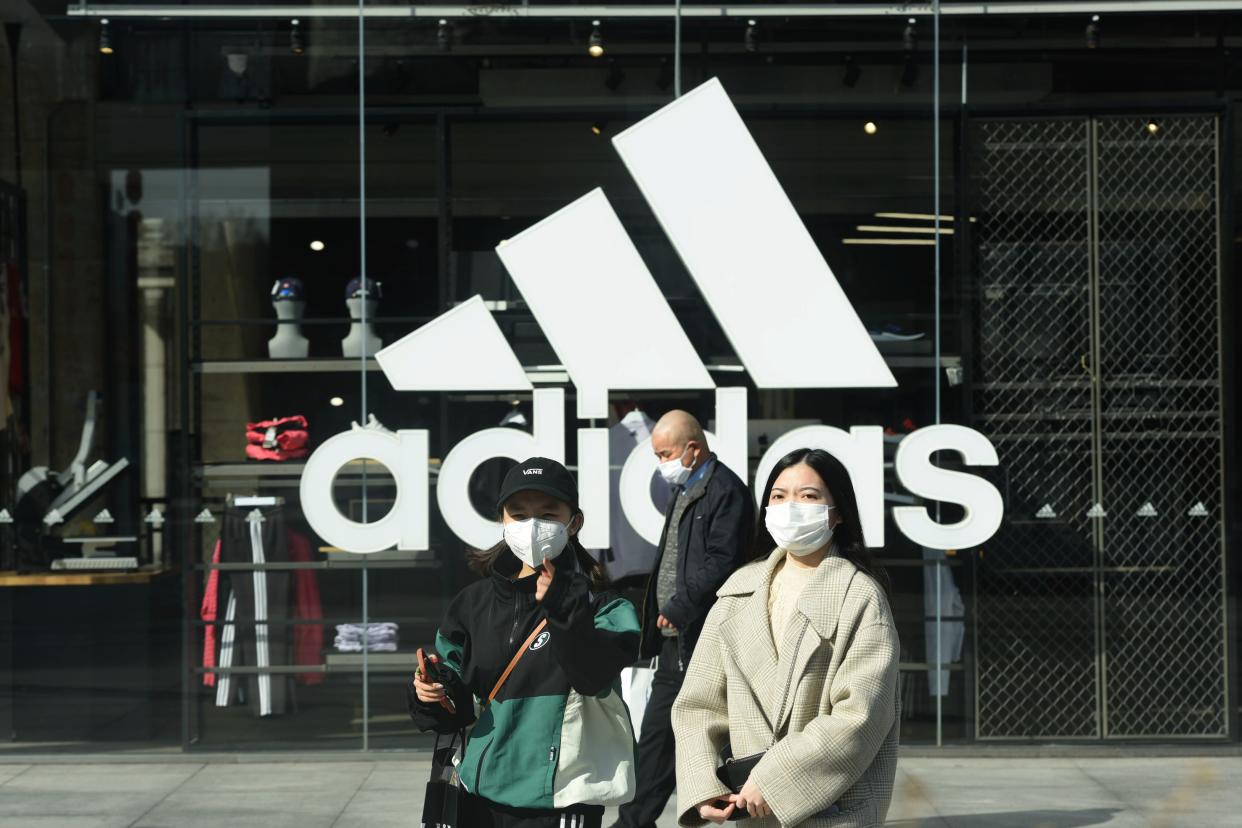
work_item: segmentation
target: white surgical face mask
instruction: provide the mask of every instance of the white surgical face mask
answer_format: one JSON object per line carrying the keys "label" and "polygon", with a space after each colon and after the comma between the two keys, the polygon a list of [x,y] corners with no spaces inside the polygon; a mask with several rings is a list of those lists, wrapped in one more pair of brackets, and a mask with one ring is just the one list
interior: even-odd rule
{"label": "white surgical face mask", "polygon": [[790,554],[803,557],[822,548],[831,540],[833,529],[829,524],[832,506],[821,504],[788,501],[766,507],[765,526],[778,546]]}
{"label": "white surgical face mask", "polygon": [[675,458],[659,463],[657,468],[660,475],[668,484],[676,486],[684,484],[691,474],[692,469],[683,465],[682,461],[689,450],[688,446],[680,457]]}
{"label": "white surgical face mask", "polygon": [[553,559],[560,555],[568,543],[568,534],[566,525],[556,521],[533,518],[509,522],[504,525],[504,538],[509,548],[517,558],[533,568],[537,568],[546,560]]}

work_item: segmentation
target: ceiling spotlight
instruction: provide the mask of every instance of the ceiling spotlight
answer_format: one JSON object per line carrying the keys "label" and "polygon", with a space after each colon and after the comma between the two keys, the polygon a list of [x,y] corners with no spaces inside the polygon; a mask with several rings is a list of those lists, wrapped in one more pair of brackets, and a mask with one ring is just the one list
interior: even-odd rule
{"label": "ceiling spotlight", "polygon": [[749,19],[747,25],[744,35],[744,47],[746,52],[750,53],[754,53],[758,51],[759,43],[759,38],[757,24],[757,20]]}
{"label": "ceiling spotlight", "polygon": [[866,135],[875,135],[878,130],[877,126],[873,121],[869,121],[864,124],[863,129]]}
{"label": "ceiling spotlight", "polygon": [[1160,131],[1160,127],[1158,123],[1154,121],[1148,121],[1145,128],[1147,132],[1152,135],[1156,135]]}
{"label": "ceiling spotlight", "polygon": [[293,55],[302,55],[304,52],[304,46],[300,29],[300,21],[294,18],[291,22],[290,45],[290,50]]}
{"label": "ceiling spotlight", "polygon": [[322,252],[326,247],[325,243],[320,240],[314,240],[310,242],[310,249],[315,252]]}
{"label": "ceiling spotlight", "polygon": [[111,42],[109,20],[105,18],[101,20],[99,46],[99,52],[104,55],[112,55],[114,52]]}
{"label": "ceiling spotlight", "polygon": [[344,405],[344,401],[342,397],[338,396],[333,396],[329,401],[330,405],[334,407],[340,407]]}
{"label": "ceiling spotlight", "polygon": [[597,136],[602,135],[605,130],[607,125],[607,121],[596,121],[592,123],[590,128],[592,133]]}
{"label": "ceiling spotlight", "polygon": [[599,20],[593,20],[593,29],[589,37],[588,44],[588,52],[592,58],[598,58],[604,56],[604,47]]}
{"label": "ceiling spotlight", "polygon": [[1095,49],[1099,47],[1101,34],[1100,25],[1100,16],[1097,14],[1092,16],[1085,30],[1086,47],[1089,49]]}
{"label": "ceiling spotlight", "polygon": [[609,70],[604,83],[605,87],[611,91],[616,92],[625,79],[625,73],[617,64],[615,59],[609,59]]}
{"label": "ceiling spotlight", "polygon": [[854,88],[860,79],[861,69],[855,61],[852,56],[847,56],[845,60],[845,67],[842,82],[847,88]]}
{"label": "ceiling spotlight", "polygon": [[917,20],[913,17],[909,17],[903,31],[902,40],[904,50],[908,53],[915,51],[917,47]]}
{"label": "ceiling spotlight", "polygon": [[440,52],[447,52],[451,51],[452,45],[452,33],[447,19],[440,19],[437,32],[437,47]]}

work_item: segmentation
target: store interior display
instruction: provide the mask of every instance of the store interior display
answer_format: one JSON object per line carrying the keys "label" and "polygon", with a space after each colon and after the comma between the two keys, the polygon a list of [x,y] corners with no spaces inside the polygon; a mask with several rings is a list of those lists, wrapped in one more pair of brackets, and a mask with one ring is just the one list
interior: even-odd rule
{"label": "store interior display", "polygon": [[923,548],[923,561],[932,563],[923,567],[924,585],[924,642],[929,665],[927,669],[928,695],[944,697],[949,695],[951,673],[947,666],[961,662],[965,637],[965,618],[966,608],[953,568],[945,565],[946,557],[943,550]]}
{"label": "store interior display", "polygon": [[269,357],[275,359],[298,359],[307,357],[309,350],[309,341],[302,333],[300,323],[305,312],[304,287],[302,281],[296,278],[284,278],[276,281],[272,289],[272,306],[276,313],[279,322],[276,333],[268,342]]}
{"label": "store interior display", "polygon": [[[195,10],[181,24],[142,17],[114,21],[108,58],[96,57],[91,37],[64,38],[52,59],[25,44],[21,62],[44,61],[18,89],[27,112],[53,114],[41,128],[14,132],[25,162],[0,170],[0,538],[22,555],[12,580],[84,579],[93,569],[108,622],[54,670],[30,643],[12,686],[61,688],[77,681],[80,666],[131,645],[134,658],[115,673],[123,680],[159,660],[164,673],[129,695],[112,687],[81,691],[81,712],[129,697],[160,718],[160,738],[185,749],[407,748],[418,743],[403,706],[414,646],[432,642],[450,597],[476,577],[440,508],[440,465],[463,440],[486,429],[536,432],[532,389],[564,392],[565,463],[578,464],[576,431],[608,429],[608,501],[591,500],[587,521],[610,504],[608,548],[592,550],[620,588],[640,595],[656,551],[622,516],[619,480],[625,462],[673,407],[713,415],[714,391],[610,389],[611,418],[576,419],[577,390],[496,249],[594,188],[600,188],[715,386],[748,394],[745,439],[751,471],[776,439],[801,426],[883,428],[885,545],[874,552],[892,578],[892,609],[904,645],[902,741],[1029,738],[1028,721],[1120,709],[1103,690],[1080,689],[1119,665],[1117,599],[1090,588],[1140,582],[1222,605],[1217,564],[1223,552],[1218,396],[1228,383],[1213,371],[1235,308],[1220,294],[1211,218],[1228,244],[1231,104],[1212,97],[1211,114],[1145,113],[1141,119],[1100,121],[1079,114],[1100,105],[1151,106],[1155,89],[1133,70],[1152,55],[1143,49],[1064,50],[1067,34],[1031,26],[998,49],[993,17],[977,30],[969,16],[954,18],[970,105],[933,109],[930,38],[906,55],[887,17],[852,23],[843,35],[839,17],[772,18],[756,55],[743,49],[736,18],[686,20],[679,67],[671,28],[637,23],[608,36],[622,73],[566,51],[566,20],[470,18],[453,23],[457,49],[430,53],[417,19],[363,26],[368,51],[351,54],[357,22],[320,15],[302,29],[305,50],[278,20],[258,27],[224,9]],[[611,138],[677,96],[716,76],[737,98],[739,115],[897,384],[891,388],[773,387],[758,384],[641,190],[635,188]],[[427,549],[388,549],[366,557],[308,530],[300,474],[316,446],[348,429],[427,434]],[[897,447],[912,431],[943,423],[973,426],[994,442],[1011,527],[980,549],[929,553],[895,526],[893,506],[923,506],[947,523],[959,516],[909,492],[893,469]],[[477,295],[532,386],[461,391],[396,390],[371,356]],[[331,499],[343,517],[373,522],[391,511],[404,470],[364,457],[344,463],[331,477]],[[27,642],[88,614],[30,612],[36,588],[1,619]],[[495,490],[512,459],[483,462],[466,484],[480,516],[495,517]],[[767,269],[737,282],[745,293],[778,290],[782,251],[761,228],[732,245],[768,245]],[[1192,556],[1183,556],[1175,572],[1147,540],[1174,526],[1179,548],[1196,543],[1198,583],[1178,581]],[[1177,499],[1102,491],[1135,479],[1186,480]],[[1178,67],[1150,67],[1160,90],[1202,85],[1184,64],[1193,49],[1178,50]],[[645,316],[626,335],[634,351],[662,347]],[[1181,630],[1217,627],[1217,615],[1175,607]],[[475,354],[454,339],[434,357],[456,371]],[[1146,718],[1167,723],[1191,705],[1162,697]],[[843,51],[823,46],[850,41],[852,80],[830,81]],[[786,355],[789,365],[851,358],[813,349]],[[1181,337],[1194,366],[1161,372]],[[113,734],[128,722],[110,708],[91,732]],[[779,347],[784,319],[750,318]],[[1219,187],[1182,192],[1185,168]],[[1174,207],[1148,212],[1115,205],[1146,205],[1160,191]],[[668,485],[652,475],[651,501],[662,512]],[[42,79],[81,76],[69,97]],[[1158,476],[1143,472],[1148,454],[1172,458]],[[78,435],[80,398],[92,387],[88,426]],[[605,250],[580,258],[586,277],[598,272]],[[1094,129],[1118,131],[1083,155]],[[1062,696],[1031,689],[1082,680]],[[1210,663],[1195,681],[1223,687]],[[47,606],[72,609],[75,587]],[[1137,585],[1121,597],[1152,607]],[[931,463],[951,470],[957,460],[939,452]],[[170,73],[159,55],[185,54]],[[1096,466],[1073,464],[1101,446]],[[1112,188],[1149,185],[1114,200]],[[7,731],[0,677],[0,737]]]}
{"label": "store interior display", "polygon": [[903,342],[922,340],[926,335],[921,332],[911,332],[894,323],[888,323],[878,330],[868,330],[869,335],[872,340],[880,343]]}
{"label": "store interior display", "polygon": [[372,622],[365,624],[337,624],[334,646],[338,652],[396,652],[398,648],[398,624],[393,622]]}
{"label": "store interior display", "polygon": [[[36,466],[23,473],[17,482],[17,497],[13,514],[17,538],[19,570],[47,569],[55,559],[83,557],[71,545],[74,539],[62,536],[63,526],[81,509],[96,499],[129,465],[128,459],[123,457],[113,462],[98,460],[88,465],[87,460],[94,449],[99,393],[92,391],[86,396],[86,411],[77,451],[67,468],[57,473],[44,466]],[[116,542],[135,542],[135,538],[124,538]]]}
{"label": "store interior display", "polygon": [[345,303],[350,313],[351,323],[349,334],[341,341],[342,355],[348,358],[356,358],[364,355],[372,356],[383,348],[383,341],[374,330],[375,320],[382,295],[382,284],[374,279],[355,278],[347,285],[345,293]]}
{"label": "store interior display", "polygon": [[386,427],[383,423],[379,421],[374,413],[368,415],[366,426],[361,425],[355,420],[351,421],[351,428],[354,430],[370,430],[379,432],[390,435],[395,435],[394,431]]}
{"label": "store interior display", "polygon": [[[200,618],[205,622],[202,659],[204,686],[216,688],[215,705],[222,708],[243,701],[257,718],[278,715],[295,710],[293,675],[278,670],[289,665],[306,666],[308,670],[295,676],[304,685],[322,682],[323,642],[322,612],[319,588],[314,570],[296,569],[291,572],[267,568],[267,564],[307,562],[313,559],[308,537],[286,526],[283,498],[262,496],[228,496],[200,608]],[[220,570],[221,564],[254,564],[253,569]],[[253,674],[232,674],[235,667],[258,668]]]}
{"label": "store interior display", "polygon": [[[623,466],[636,446],[649,440],[655,420],[635,403],[616,403],[613,410],[619,415],[619,420],[609,428],[610,508],[612,515],[622,515],[620,480]],[[656,546],[643,539],[627,520],[614,518],[610,523],[610,548],[599,552],[613,581],[644,578],[650,572],[657,555]],[[670,495],[668,483],[653,473],[651,487],[653,505],[663,513]]]}
{"label": "store interior display", "polygon": [[251,460],[274,462],[281,462],[305,458],[309,453],[309,434],[307,417],[300,415],[295,415],[248,423],[246,430],[246,457]]}

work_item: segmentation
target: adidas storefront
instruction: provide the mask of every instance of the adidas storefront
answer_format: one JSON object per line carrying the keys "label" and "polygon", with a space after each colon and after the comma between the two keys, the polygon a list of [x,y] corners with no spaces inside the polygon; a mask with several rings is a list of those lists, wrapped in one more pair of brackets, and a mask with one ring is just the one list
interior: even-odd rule
{"label": "adidas storefront", "polygon": [[752,484],[791,448],[818,445],[845,462],[856,486],[866,539],[891,575],[901,642],[902,743],[927,746],[993,742],[1236,742],[1238,732],[1235,371],[1238,108],[1242,79],[1226,57],[1233,35],[1204,3],[1130,3],[1096,19],[1040,2],[867,8],[832,4],[419,7],[233,6],[33,4],[11,27],[0,77],[14,128],[0,135],[0,307],[5,428],[0,432],[0,741],[16,750],[115,743],[200,750],[425,748],[404,710],[404,683],[451,597],[472,578],[462,553],[500,537],[489,508],[508,465],[533,454],[564,460],[577,473],[587,519],[582,537],[623,589],[642,591],[665,503],[648,440],[652,420],[677,407],[698,415],[720,460]]}

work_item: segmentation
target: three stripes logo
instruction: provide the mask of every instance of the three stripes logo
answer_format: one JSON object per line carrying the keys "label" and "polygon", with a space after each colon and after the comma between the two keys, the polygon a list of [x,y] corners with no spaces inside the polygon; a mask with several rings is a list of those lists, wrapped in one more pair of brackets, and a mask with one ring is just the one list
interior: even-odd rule
{"label": "three stripes logo", "polygon": [[[897,383],[720,83],[713,79],[613,138],[614,145],[758,388],[894,387]],[[606,418],[608,391],[710,389],[716,387],[602,189],[596,189],[496,248],[497,252],[575,385],[580,419]],[[379,363],[395,388],[426,391],[531,390],[531,383],[478,296],[377,354]],[[472,338],[463,349],[462,333]]]}
{"label": "three stripes logo", "polygon": [[[713,79],[614,137],[613,144],[757,388],[884,388],[898,384],[719,81]],[[602,189],[595,189],[499,246],[497,252],[574,385],[578,419],[607,419],[609,391],[716,390],[716,433],[710,437],[722,462],[747,477],[746,388],[716,386]],[[468,505],[468,479],[478,464],[493,457],[547,456],[565,461],[563,390],[535,387],[481,298],[477,295],[377,353],[378,364],[395,390],[459,392],[533,392],[533,433],[491,428],[465,438],[443,459],[436,483],[436,500],[449,527],[467,544],[484,548],[497,538],[497,525]],[[309,459],[302,480],[303,506],[313,527],[325,540],[349,550],[427,549],[427,433],[414,429],[394,436],[361,429],[331,438]],[[967,465],[996,465],[996,453],[984,436],[961,426],[932,426],[909,435],[898,450],[895,466],[904,486],[916,495],[963,504],[967,516],[954,525],[937,524],[922,506],[893,508],[898,529],[927,547],[961,548],[979,544],[998,529],[1003,508],[999,493],[982,478],[938,468],[929,461],[935,451],[956,450]],[[883,435],[879,426],[806,426],[773,441],[755,476],[762,481],[783,452],[808,444],[829,450],[851,469],[866,539],[873,546],[883,545]],[[398,482],[397,504],[378,523],[360,524],[340,516],[331,497],[331,481],[342,464],[360,456],[384,461]],[[578,429],[579,485],[587,515],[582,541],[590,548],[607,547],[610,527],[607,429]],[[620,483],[622,511],[640,535],[656,542],[662,521],[646,493],[655,458],[640,444],[625,465]]]}

